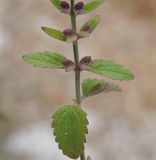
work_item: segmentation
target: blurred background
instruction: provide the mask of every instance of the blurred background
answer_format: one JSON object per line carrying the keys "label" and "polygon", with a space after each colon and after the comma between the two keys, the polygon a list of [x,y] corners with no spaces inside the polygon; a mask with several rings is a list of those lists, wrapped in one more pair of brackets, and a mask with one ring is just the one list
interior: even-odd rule
{"label": "blurred background", "polygon": [[[88,118],[90,122],[89,129],[89,135],[87,135],[86,154],[91,156],[93,160],[156,160],[156,154],[156,74],[156,0],[107,0],[104,4],[95,11],[90,14],[78,17],[78,29],[87,20],[92,16],[97,14],[101,14],[101,21],[94,33],[87,39],[79,40],[80,56],[90,55],[94,58],[101,58],[113,60],[125,66],[133,72],[135,76],[135,80],[128,82],[123,82],[113,81],[117,84],[124,90],[120,93],[115,93],[101,94],[91,98],[86,99],[83,103],[84,110],[88,113]],[[58,107],[63,105],[72,103],[71,99],[74,98],[74,73],[66,73],[61,70],[42,69],[34,68],[30,65],[22,61],[21,57],[23,54],[46,50],[58,52],[69,58],[73,58],[72,53],[72,45],[54,40],[41,31],[40,26],[48,26],[62,30],[66,28],[70,28],[70,20],[68,16],[60,14],[51,4],[48,0],[29,0],[25,1],[17,0],[0,0],[0,160],[61,160],[67,160],[68,158],[63,156],[61,151],[57,149],[57,145],[52,134],[51,123],[51,116]],[[85,72],[82,72],[82,78],[95,77],[96,75]],[[106,77],[97,76],[98,77],[108,81]]]}

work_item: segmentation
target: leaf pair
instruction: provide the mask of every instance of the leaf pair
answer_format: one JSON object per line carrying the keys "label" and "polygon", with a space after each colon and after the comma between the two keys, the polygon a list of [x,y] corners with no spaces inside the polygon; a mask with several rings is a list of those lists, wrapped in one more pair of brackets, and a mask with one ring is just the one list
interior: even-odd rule
{"label": "leaf pair", "polygon": [[[86,14],[92,11],[102,4],[105,0],[92,0],[91,2],[84,4],[83,11],[84,14]],[[50,0],[53,5],[60,11],[61,11],[61,1],[59,0]]]}
{"label": "leaf pair", "polygon": [[75,105],[66,105],[57,110],[54,114],[52,118],[53,118],[52,126],[54,129],[54,135],[56,136],[55,140],[58,144],[60,149],[63,151],[64,155],[66,155],[71,158],[75,159],[79,157],[82,152],[84,148],[84,143],[86,143],[85,133],[86,134],[88,133],[87,124],[88,126],[88,121],[86,117],[86,113],[83,111],[82,111],[80,107]]}
{"label": "leaf pair", "polygon": [[[42,30],[48,35],[56,39],[66,42],[70,42],[80,39],[78,38],[83,38],[89,36],[94,30],[98,24],[100,19],[100,16],[94,16],[81,27],[79,35],[78,33],[72,33],[75,32],[71,30],[73,29],[68,29],[63,32],[58,30],[47,27],[42,27]],[[68,34],[64,34],[66,33],[67,30],[68,32]]]}
{"label": "leaf pair", "polygon": [[[134,77],[132,73],[128,70],[124,68],[125,67],[121,65],[116,63],[113,61],[104,60],[100,59],[96,59],[98,60],[93,60],[86,66],[85,70],[87,70],[94,73],[100,74],[113,79],[118,80],[132,80]],[[71,63],[68,65],[66,65],[71,61],[69,60],[65,57],[57,53],[53,53],[46,51],[45,52],[41,52],[28,54],[23,56],[23,60],[31,64],[36,67],[45,68],[57,68],[61,69],[62,68],[66,68],[68,71],[69,69],[67,68],[73,68],[72,70],[74,69],[72,65],[72,63]],[[67,62],[67,64],[66,63]]]}

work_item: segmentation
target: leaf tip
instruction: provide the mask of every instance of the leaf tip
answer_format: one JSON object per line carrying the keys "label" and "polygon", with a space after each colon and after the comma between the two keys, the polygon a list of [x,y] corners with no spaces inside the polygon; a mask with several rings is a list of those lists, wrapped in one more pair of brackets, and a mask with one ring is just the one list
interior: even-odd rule
{"label": "leaf tip", "polygon": [[43,27],[40,28],[44,31],[45,31],[46,27],[41,26]]}
{"label": "leaf tip", "polygon": [[96,15],[95,18],[97,18],[97,20],[100,20],[100,15]]}
{"label": "leaf tip", "polygon": [[134,75],[135,74],[130,73],[130,80],[133,80],[135,78]]}
{"label": "leaf tip", "polygon": [[22,55],[22,59],[24,59],[25,55]]}
{"label": "leaf tip", "polygon": [[26,61],[26,55],[22,55],[22,60]]}
{"label": "leaf tip", "polygon": [[134,74],[128,70],[127,69],[128,73],[127,79],[125,79],[125,80],[129,81],[134,79]]}
{"label": "leaf tip", "polygon": [[98,25],[99,21],[100,23],[100,17],[102,16],[99,15],[96,15],[94,18],[94,19]]}

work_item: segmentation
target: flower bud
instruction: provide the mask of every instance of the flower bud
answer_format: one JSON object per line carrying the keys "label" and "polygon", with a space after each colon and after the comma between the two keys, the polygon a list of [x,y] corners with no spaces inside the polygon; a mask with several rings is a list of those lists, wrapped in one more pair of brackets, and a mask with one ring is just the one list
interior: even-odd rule
{"label": "flower bud", "polygon": [[66,38],[67,43],[68,42],[72,42],[77,40],[78,39],[77,34],[72,30],[74,29],[67,29],[63,31],[64,34]]}
{"label": "flower bud", "polygon": [[66,72],[73,71],[75,69],[75,65],[74,65],[73,61],[72,61],[68,59],[67,59],[63,61],[63,66],[64,64],[65,70]]}
{"label": "flower bud", "polygon": [[83,57],[80,61],[80,64],[89,64],[91,61],[91,56],[87,56]]}
{"label": "flower bud", "polygon": [[74,33],[73,29],[67,29],[62,32],[66,35],[64,36],[72,36]]}
{"label": "flower bud", "polygon": [[81,28],[80,37],[84,38],[82,37],[88,37],[89,36],[91,31],[90,26],[86,24],[87,25],[85,25]]}
{"label": "flower bud", "polygon": [[75,6],[75,11],[77,15],[83,14],[84,12],[83,8],[84,10],[84,3],[82,2],[78,2]]}
{"label": "flower bud", "polygon": [[83,57],[80,61],[79,66],[80,64],[80,70],[84,70],[87,69],[88,64],[91,62],[91,56],[87,56]]}
{"label": "flower bud", "polygon": [[65,1],[61,1],[60,4],[61,8],[61,12],[65,14],[69,14],[70,12],[70,7],[69,3]]}

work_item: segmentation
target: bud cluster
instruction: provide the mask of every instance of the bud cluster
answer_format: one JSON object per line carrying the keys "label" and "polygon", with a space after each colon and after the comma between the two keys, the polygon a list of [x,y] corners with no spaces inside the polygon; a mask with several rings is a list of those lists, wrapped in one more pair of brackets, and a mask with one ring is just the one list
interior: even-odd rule
{"label": "bud cluster", "polygon": [[[70,14],[71,8],[69,3],[65,1],[61,1],[60,3],[61,11],[63,14]],[[84,13],[84,9],[83,11],[84,7],[84,3],[82,2],[78,2],[77,4],[76,2],[74,9],[75,9],[75,13],[76,15],[80,15]]]}
{"label": "bud cluster", "polygon": [[[89,64],[90,64],[91,60],[91,56],[86,56],[82,58],[79,63],[80,71],[87,69]],[[75,70],[75,66],[74,62],[68,59],[65,59],[62,63],[64,66],[66,72],[67,72]]]}

